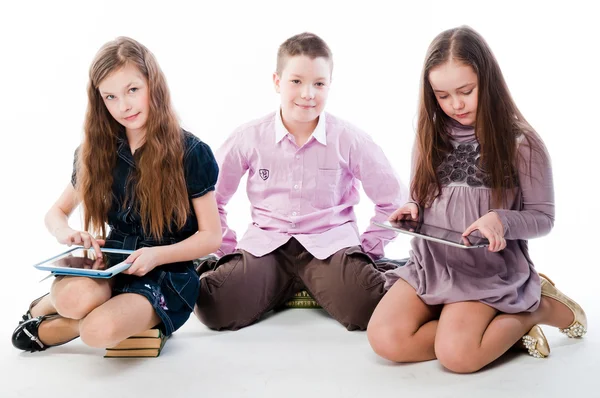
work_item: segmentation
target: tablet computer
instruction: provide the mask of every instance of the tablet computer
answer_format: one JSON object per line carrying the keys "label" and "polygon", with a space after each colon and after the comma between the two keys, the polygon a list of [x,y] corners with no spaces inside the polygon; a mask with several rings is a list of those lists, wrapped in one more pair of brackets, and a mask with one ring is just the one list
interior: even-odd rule
{"label": "tablet computer", "polygon": [[487,247],[490,242],[485,238],[473,236],[463,237],[461,232],[453,231],[425,224],[421,222],[410,220],[400,220],[396,221],[374,222],[375,225],[419,238],[425,239],[459,248],[468,249]]}
{"label": "tablet computer", "polygon": [[128,250],[105,248],[101,248],[102,253],[102,257],[98,258],[94,250],[78,246],[49,259],[34,265],[34,267],[40,270],[49,271],[53,274],[57,275],[74,276],[84,276],[96,278],[109,278],[129,268],[131,264],[125,263],[125,259],[134,251]]}

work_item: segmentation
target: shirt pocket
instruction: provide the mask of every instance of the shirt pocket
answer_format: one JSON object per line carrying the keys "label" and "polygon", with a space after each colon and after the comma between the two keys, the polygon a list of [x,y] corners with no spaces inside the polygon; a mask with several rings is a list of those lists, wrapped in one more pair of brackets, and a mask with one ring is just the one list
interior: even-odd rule
{"label": "shirt pocket", "polygon": [[340,185],[343,174],[343,169],[317,169],[315,192],[312,204],[316,209],[326,209],[338,205],[341,197],[342,188]]}

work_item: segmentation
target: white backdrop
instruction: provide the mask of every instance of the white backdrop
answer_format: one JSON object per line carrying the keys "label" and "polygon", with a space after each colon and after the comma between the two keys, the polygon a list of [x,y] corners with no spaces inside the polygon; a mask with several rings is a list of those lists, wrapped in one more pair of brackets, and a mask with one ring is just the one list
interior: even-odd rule
{"label": "white backdrop", "polygon": [[[420,70],[428,44],[440,31],[466,23],[483,34],[497,57],[519,108],[545,140],[553,160],[557,207],[555,228],[551,235],[531,242],[532,258],[540,270],[573,284],[585,272],[587,282],[599,275],[594,249],[598,214],[593,193],[599,177],[596,168],[600,129],[596,120],[600,94],[598,75],[598,22],[588,4],[574,1],[564,3],[508,1],[498,2],[454,2],[312,1],[183,2],[123,1],[86,2],[36,1],[3,3],[0,7],[0,105],[2,197],[0,238],[4,256],[2,283],[1,297],[13,318],[24,311],[33,294],[47,290],[49,283],[37,284],[44,275],[30,266],[60,249],[43,225],[43,216],[70,180],[73,152],[80,140],[85,109],[88,67],[101,44],[122,34],[143,42],[156,56],[167,77],[176,109],[183,125],[216,150],[236,126],[275,110],[279,102],[271,81],[278,45],[293,34],[311,30],[325,39],[333,50],[335,67],[327,110],[367,131],[384,150],[401,177],[408,183],[410,148],[413,140]],[[241,235],[249,222],[249,207],[243,184],[228,208],[232,227]],[[366,196],[357,209],[360,228],[365,229],[373,210]],[[400,237],[388,247],[388,256],[406,256],[409,238]],[[78,212],[70,219],[74,227],[81,225]]]}

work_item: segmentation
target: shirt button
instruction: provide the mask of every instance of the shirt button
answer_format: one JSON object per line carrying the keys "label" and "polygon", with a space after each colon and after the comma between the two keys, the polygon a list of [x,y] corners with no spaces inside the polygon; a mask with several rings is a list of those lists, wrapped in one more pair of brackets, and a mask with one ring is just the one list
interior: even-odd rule
{"label": "shirt button", "polygon": [[295,159],[299,160],[297,159],[300,159],[300,155],[296,155],[295,158]]}
{"label": "shirt button", "polygon": [[297,212],[292,212],[292,216],[296,216],[297,214]]}
{"label": "shirt button", "polygon": [[294,189],[298,190],[299,189],[299,185],[297,183],[295,186],[294,184]]}
{"label": "shirt button", "polygon": [[295,228],[296,226],[296,224],[295,223],[291,223],[291,228]]}

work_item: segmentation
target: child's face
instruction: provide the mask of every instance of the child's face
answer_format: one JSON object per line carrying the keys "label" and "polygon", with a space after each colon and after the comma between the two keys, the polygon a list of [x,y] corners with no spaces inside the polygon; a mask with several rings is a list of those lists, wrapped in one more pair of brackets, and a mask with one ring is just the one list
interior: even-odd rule
{"label": "child's face", "polygon": [[109,74],[99,85],[98,89],[109,112],[116,121],[122,125],[129,131],[142,131],[147,121],[149,110],[149,99],[147,82],[145,78],[135,66],[129,64],[124,67]]}
{"label": "child's face", "polygon": [[291,123],[315,122],[325,107],[331,81],[331,64],[326,58],[320,57],[313,59],[303,55],[288,57],[280,76],[276,72],[273,76],[276,91],[280,93],[282,114],[284,121]]}
{"label": "child's face", "polygon": [[463,125],[474,126],[476,120],[476,116],[478,100],[478,79],[476,74],[470,66],[452,60],[432,69],[429,74],[429,81],[433,89],[439,104],[443,111],[450,117]]}

